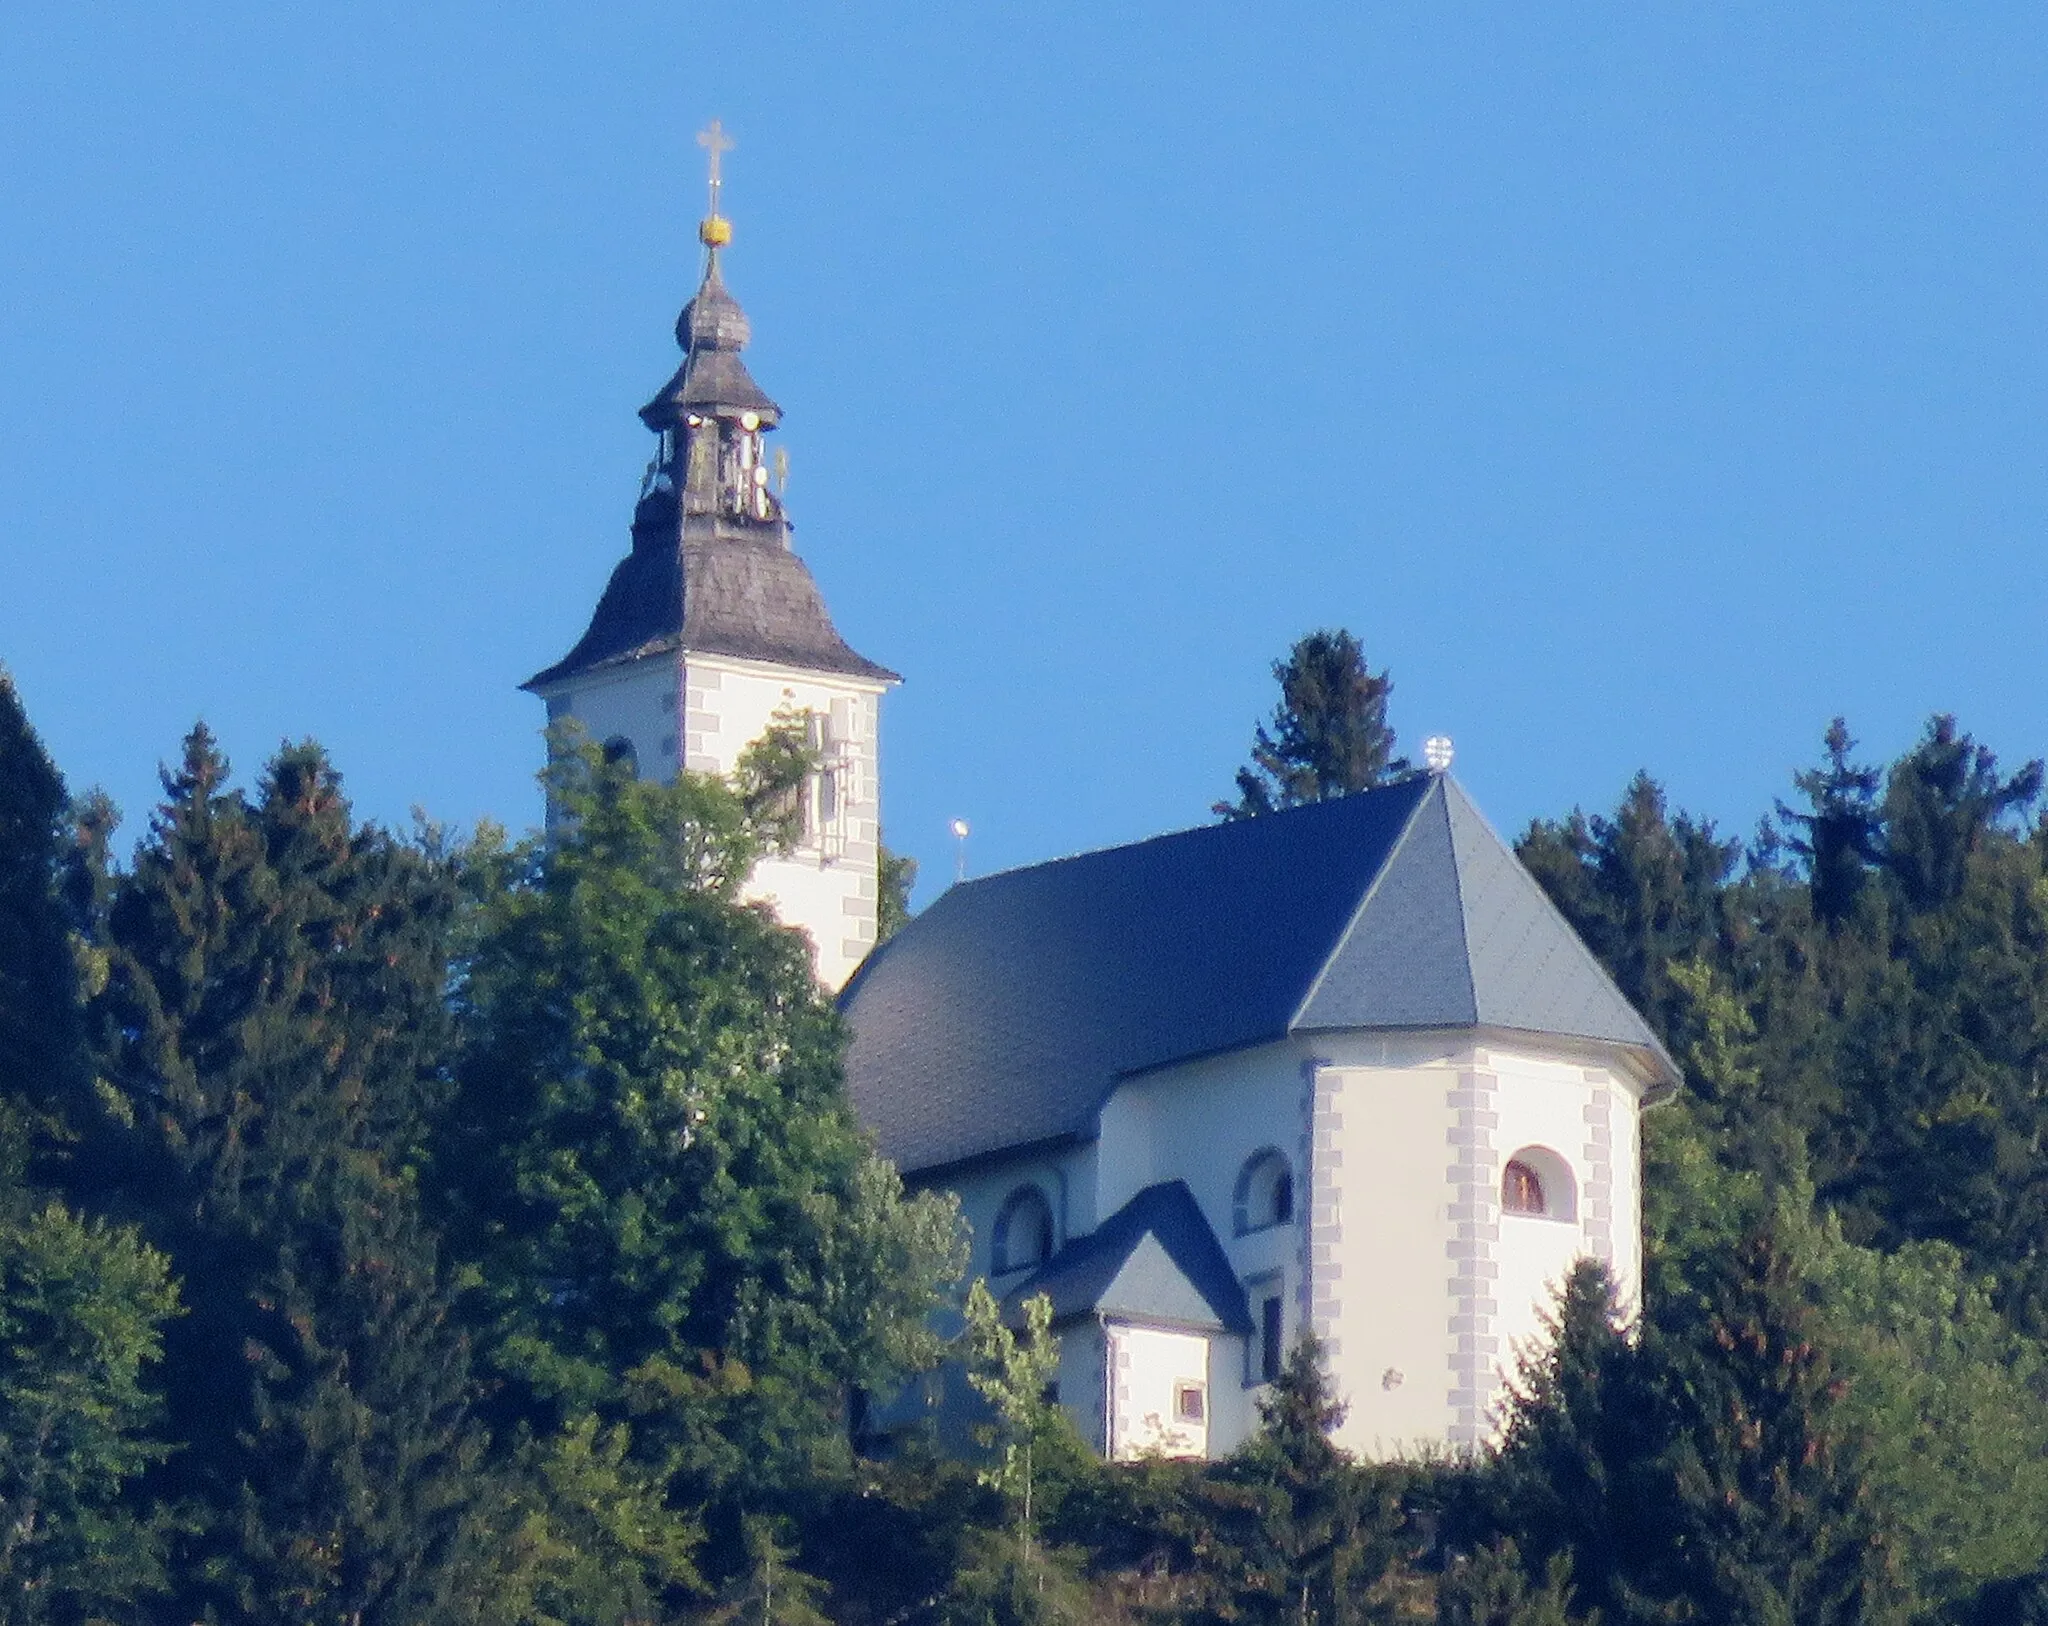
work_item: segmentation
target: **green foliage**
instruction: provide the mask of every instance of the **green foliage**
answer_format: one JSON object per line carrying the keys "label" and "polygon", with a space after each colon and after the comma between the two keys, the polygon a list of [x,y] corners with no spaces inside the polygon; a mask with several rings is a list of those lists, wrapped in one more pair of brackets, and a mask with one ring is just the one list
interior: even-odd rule
{"label": "green foliage", "polygon": [[1713,948],[1722,925],[1721,891],[1739,857],[1739,844],[1719,839],[1711,822],[1668,813],[1663,790],[1645,773],[1636,774],[1612,817],[1588,817],[1577,809],[1563,822],[1534,821],[1517,844],[1517,854],[1603,963],[1632,1004],[1665,1036],[1673,1034],[1676,997],[1667,969],[1675,961]]}
{"label": "green foliage", "polygon": [[877,942],[885,941],[909,922],[911,916],[910,899],[916,883],[918,864],[915,858],[892,851],[885,843],[878,847],[877,905]]}
{"label": "green foliage", "polygon": [[788,853],[804,835],[808,784],[824,763],[820,752],[813,742],[810,713],[785,705],[776,711],[762,735],[746,747],[739,758],[733,782],[748,831],[765,851]]}
{"label": "green foliage", "polygon": [[1531,1580],[1515,1542],[1504,1538],[1459,1559],[1446,1574],[1438,1591],[1438,1626],[1573,1626],[1587,1618],[1573,1612],[1569,1556],[1561,1553],[1553,1557],[1540,1583]]}
{"label": "green foliage", "polygon": [[[793,839],[815,758],[803,718],[782,716],[733,781],[644,785],[569,740],[557,742],[553,841],[402,839],[356,825],[320,751],[289,746],[245,795],[203,729],[193,734],[130,869],[112,866],[105,799],[73,804],[0,678],[0,1619],[637,1626],[659,1620],[1363,1622],[2003,1622],[2048,1619],[2048,1158],[2048,826],[2033,823],[2041,765],[2011,774],[1946,716],[1888,770],[1860,764],[1842,721],[1746,856],[1639,776],[1612,814],[1532,825],[1522,852],[1682,1063],[1689,1090],[1647,1116],[1644,1318],[1627,1325],[1598,1266],[1577,1269],[1517,1384],[1499,1448],[1468,1464],[1358,1465],[1330,1441],[1340,1410],[1312,1343],[1294,1351],[1253,1439],[1227,1462],[1095,1464],[1045,1391],[1058,1360],[1042,1302],[1013,1329],[977,1283],[960,1352],[990,1414],[978,1470],[907,1441],[887,1463],[854,1458],[845,1397],[930,1366],[944,1351],[930,1317],[962,1263],[955,1212],[906,1192],[853,1124],[838,1079],[839,1030],[799,939],[741,896],[756,860]],[[1383,686],[1343,634],[1300,644],[1231,816],[1360,788],[1389,772]]]}
{"label": "green foliage", "polygon": [[203,729],[194,731],[132,870],[115,884],[104,930],[111,975],[97,1004],[109,1110],[84,1138],[73,1173],[88,1199],[139,1222],[187,1283],[190,1312],[165,1337],[171,1455],[156,1482],[201,1515],[178,1556],[180,1608],[235,1619],[418,1619],[450,1606],[451,1563],[476,1457],[465,1340],[449,1320],[432,1239],[421,1227],[413,1185],[445,1043],[445,943],[453,889],[423,854],[352,822],[336,776],[315,747],[287,747],[270,766],[253,803],[228,787],[228,766]]}
{"label": "green foliage", "polygon": [[993,1421],[979,1427],[977,1443],[993,1455],[991,1465],[980,1472],[981,1483],[996,1491],[1016,1513],[1020,1538],[1028,1547],[1032,1526],[1033,1457],[1038,1438],[1051,1427],[1056,1408],[1046,1395],[1058,1372],[1059,1344],[1050,1331],[1052,1304],[1043,1294],[1029,1299],[1021,1306],[1023,1325],[1020,1334],[1009,1329],[984,1279],[975,1278],[966,1299],[964,1337],[967,1381],[993,1412]]}
{"label": "green foliage", "polygon": [[[542,1440],[594,1429],[639,1510],[625,1526],[570,1507],[586,1530],[629,1529],[657,1555],[696,1551],[708,1585],[723,1588],[745,1571],[744,1517],[786,1512],[850,1471],[844,1401],[852,1385],[883,1387],[936,1352],[924,1322],[961,1262],[951,1204],[906,1194],[855,1125],[840,1083],[838,1021],[812,979],[807,943],[737,894],[767,840],[742,790],[692,774],[667,785],[640,782],[586,750],[568,750],[553,766],[554,842],[479,850],[470,868],[478,921],[456,990],[465,1038],[436,1162],[449,1232],[474,1288],[472,1309],[499,1392],[494,1415]],[[694,1579],[619,1542],[606,1569],[641,1572],[643,1591],[672,1610],[690,1598]]]}
{"label": "green foliage", "polygon": [[144,1379],[161,1355],[162,1329],[178,1308],[166,1260],[126,1231],[79,1219],[54,1202],[37,1212],[0,1222],[0,1619],[19,1624],[87,1619],[126,1610],[163,1589],[163,1517],[132,1501],[133,1482],[168,1453],[153,1431],[161,1401]]}
{"label": "green foliage", "polygon": [[1672,1405],[1672,1443],[1667,1456],[1675,1491],[1680,1592],[1709,1618],[1807,1623],[1874,1623],[1905,1618],[1904,1588],[1881,1509],[1865,1487],[1860,1440],[1843,1405],[1849,1386],[1837,1373],[1824,1327],[1790,1253],[1766,1231],[1750,1238],[1722,1261],[1708,1303],[1698,1307],[1680,1300],[1652,1330],[1649,1352]]}
{"label": "green foliage", "polygon": [[717,1605],[703,1616],[707,1626],[832,1626],[822,1608],[828,1590],[824,1583],[793,1565],[796,1550],[779,1540],[774,1520],[756,1517],[743,1520],[743,1542],[748,1564],[722,1592]]}
{"label": "green foliage", "polygon": [[79,1001],[78,960],[58,883],[66,865],[64,785],[24,714],[10,676],[0,667],[0,1084],[18,1111],[28,1114],[47,1135],[62,1136],[64,1117],[76,1111],[86,1082]]}
{"label": "green foliage", "polygon": [[1279,1376],[1259,1399],[1260,1428],[1238,1453],[1201,1482],[1196,1497],[1203,1566],[1209,1573],[1198,1618],[1279,1626],[1337,1626],[1384,1618],[1394,1602],[1403,1558],[1403,1511],[1397,1483],[1351,1461],[1330,1438],[1346,1412],[1334,1391],[1318,1338],[1307,1332],[1293,1346]]}
{"label": "green foliage", "polygon": [[1364,790],[1405,774],[1409,764],[1394,757],[1395,735],[1385,718],[1392,685],[1387,673],[1372,674],[1358,638],[1343,629],[1322,629],[1303,636],[1272,669],[1282,693],[1270,720],[1256,729],[1250,764],[1237,771],[1238,801],[1215,803],[1213,810],[1220,818],[1237,819]]}
{"label": "green foliage", "polygon": [[1011,1529],[976,1530],[967,1537],[961,1563],[944,1598],[938,1604],[935,1618],[945,1626],[1075,1626],[1094,1619],[1091,1596],[1081,1577],[1079,1555],[1071,1551],[1030,1546]]}
{"label": "green foliage", "polygon": [[1915,1244],[1891,1254],[1849,1244],[1834,1221],[1815,1223],[1802,1217],[1784,1226],[1814,1300],[1833,1364],[1846,1385],[1838,1407],[1842,1436],[1859,1442],[1861,1485],[1897,1538],[1901,1563],[1924,1604],[1953,1607],[1991,1582],[2028,1572],[2048,1553],[2048,1374],[2040,1344],[2017,1334],[1997,1312],[1985,1287],[1968,1275],[1959,1252],[1941,1243]]}

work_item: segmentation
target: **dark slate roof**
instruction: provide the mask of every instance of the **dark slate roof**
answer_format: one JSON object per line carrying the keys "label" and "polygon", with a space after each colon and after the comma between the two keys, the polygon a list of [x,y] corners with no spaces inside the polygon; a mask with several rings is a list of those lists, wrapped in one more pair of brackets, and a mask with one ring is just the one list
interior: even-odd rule
{"label": "dark slate roof", "polygon": [[685,353],[683,364],[640,413],[645,424],[658,431],[678,424],[692,411],[721,409],[729,414],[752,410],[773,424],[781,410],[752,379],[739,354],[750,340],[750,325],[737,301],[724,286],[715,249],[708,261],[703,282],[678,319],[675,338]]}
{"label": "dark slate roof", "polygon": [[755,383],[737,352],[719,350],[692,351],[672,377],[640,411],[643,421],[656,430],[674,425],[691,411],[753,411],[772,422],[781,415],[778,405]]}
{"label": "dark slate roof", "polygon": [[889,1155],[908,1171],[934,1168],[1025,1145],[1093,1136],[1098,1106],[1119,1079],[1180,1061],[1321,1030],[1496,1027],[1624,1045],[1669,1088],[1679,1075],[1655,1037],[1503,842],[1449,777],[1420,775],[1383,789],[1046,863],[955,886],[872,955],[841,997],[850,1028],[847,1077],[854,1103]]}
{"label": "dark slate roof", "polygon": [[615,569],[584,635],[563,659],[526,681],[532,690],[587,671],[677,649],[787,664],[804,669],[894,681],[896,674],[854,652],[836,631],[807,566],[788,546],[780,525],[754,534],[723,528],[702,536],[685,534],[678,524],[674,494],[658,490],[642,500],[633,525],[633,550]]}
{"label": "dark slate roof", "polygon": [[1018,1319],[1024,1300],[1043,1293],[1052,1300],[1054,1324],[1098,1313],[1136,1320],[1248,1335],[1253,1328],[1244,1292],[1223,1250],[1186,1184],[1178,1180],[1145,1188],[1087,1237],[1072,1240],[1038,1271],[1004,1297],[1005,1318]]}

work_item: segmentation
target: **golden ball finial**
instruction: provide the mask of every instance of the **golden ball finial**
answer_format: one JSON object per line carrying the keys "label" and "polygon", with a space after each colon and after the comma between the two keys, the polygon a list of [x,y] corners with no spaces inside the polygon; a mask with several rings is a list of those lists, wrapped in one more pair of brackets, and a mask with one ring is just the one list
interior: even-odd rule
{"label": "golden ball finial", "polygon": [[708,247],[719,248],[729,244],[732,238],[731,222],[721,216],[713,214],[700,221],[699,233],[700,241]]}

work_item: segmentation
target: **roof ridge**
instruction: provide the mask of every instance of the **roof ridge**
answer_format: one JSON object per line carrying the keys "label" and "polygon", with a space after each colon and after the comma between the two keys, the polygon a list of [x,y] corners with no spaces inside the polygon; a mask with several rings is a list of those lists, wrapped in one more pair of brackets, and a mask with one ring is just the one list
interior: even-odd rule
{"label": "roof ridge", "polygon": [[[1568,951],[1577,956],[1583,969],[1590,971],[1609,992],[1620,1007],[1634,1017],[1648,1038],[1655,1059],[1668,1069],[1667,1087],[1674,1090],[1683,1078],[1683,1072],[1645,1016],[1623,992],[1607,968],[1518,855],[1474,801],[1461,787],[1457,787],[1463,812],[1506,854],[1520,883],[1557,926]],[[1489,1022],[1486,1014],[1478,1009],[1476,982],[1474,989],[1475,1025],[1512,1028],[1512,1024]],[[1467,933],[1469,966],[1469,922],[1465,919],[1461,885],[1461,931]],[[1455,856],[1458,842],[1457,822],[1452,820],[1449,832]],[[1462,860],[1453,866],[1462,879]]]}
{"label": "roof ridge", "polygon": [[[1292,1032],[1303,1019],[1322,987],[1331,970],[1359,928],[1369,907],[1409,843],[1424,808],[1437,787],[1433,781],[1410,811],[1400,833],[1371,877],[1345,925],[1321,960],[1307,988],[1290,1013],[1285,1031]],[[1413,781],[1396,782],[1405,785]]]}
{"label": "roof ridge", "polygon": [[1279,809],[1246,819],[1227,819],[1162,831],[1149,836],[1085,848],[955,882],[942,897],[964,888],[975,888],[994,882],[1104,855],[1124,853],[1169,842],[1211,837],[1225,831],[1271,826],[1272,821],[1307,815],[1328,814],[1332,809],[1367,798],[1409,789],[1423,774],[1358,791]]}
{"label": "roof ridge", "polygon": [[1441,788],[1449,774],[1440,774],[1439,779],[1439,799],[1444,821],[1444,838],[1451,852],[1451,880],[1456,899],[1455,915],[1460,945],[1460,957],[1474,1024],[1480,1020],[1478,979],[1472,956],[1472,940],[1463,866],[1459,859],[1456,824],[1451,815],[1448,789]]}

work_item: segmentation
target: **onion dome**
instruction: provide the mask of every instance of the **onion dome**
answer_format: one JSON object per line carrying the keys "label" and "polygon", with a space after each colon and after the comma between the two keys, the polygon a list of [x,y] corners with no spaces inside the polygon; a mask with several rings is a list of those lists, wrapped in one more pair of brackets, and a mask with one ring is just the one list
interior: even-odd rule
{"label": "onion dome", "polygon": [[681,367],[640,412],[643,422],[656,433],[676,427],[692,415],[728,417],[751,413],[765,426],[779,421],[780,409],[750,376],[739,354],[750,339],[750,326],[742,308],[722,282],[717,246],[711,248],[702,284],[677,319],[676,338],[685,355]]}

